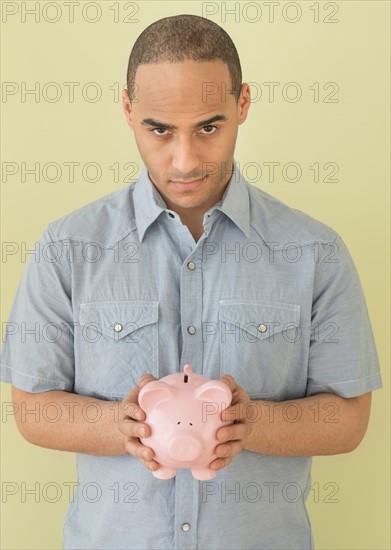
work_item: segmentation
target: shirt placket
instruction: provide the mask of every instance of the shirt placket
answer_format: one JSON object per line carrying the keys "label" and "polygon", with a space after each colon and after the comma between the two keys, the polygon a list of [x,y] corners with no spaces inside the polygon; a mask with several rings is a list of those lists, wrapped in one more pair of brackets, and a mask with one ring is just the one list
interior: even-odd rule
{"label": "shirt placket", "polygon": [[175,550],[197,549],[197,527],[199,499],[199,491],[198,487],[199,481],[194,479],[189,469],[177,469],[176,475],[175,492]]}
{"label": "shirt placket", "polygon": [[[181,324],[183,340],[180,365],[182,369],[187,362],[191,365],[194,372],[202,374],[202,303],[203,297],[201,264],[203,243],[209,232],[209,216],[206,217],[205,232],[196,243],[187,226],[182,224],[178,216],[172,213],[170,217],[179,240],[182,264],[180,278],[180,292]],[[197,549],[197,525],[199,502],[199,481],[194,479],[190,469],[177,469],[175,488],[175,549]]]}

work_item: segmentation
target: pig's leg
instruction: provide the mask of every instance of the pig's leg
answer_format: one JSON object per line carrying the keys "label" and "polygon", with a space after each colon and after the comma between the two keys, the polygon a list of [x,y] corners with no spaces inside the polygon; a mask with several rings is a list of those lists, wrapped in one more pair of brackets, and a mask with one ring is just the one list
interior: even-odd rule
{"label": "pig's leg", "polygon": [[217,476],[216,475],[216,471],[213,470],[207,467],[203,467],[203,468],[192,469],[191,471],[194,478],[198,480],[207,480],[212,479]]}
{"label": "pig's leg", "polygon": [[153,470],[153,474],[156,478],[163,479],[170,479],[176,476],[176,468],[171,468],[166,466],[160,465],[158,469],[154,471]]}

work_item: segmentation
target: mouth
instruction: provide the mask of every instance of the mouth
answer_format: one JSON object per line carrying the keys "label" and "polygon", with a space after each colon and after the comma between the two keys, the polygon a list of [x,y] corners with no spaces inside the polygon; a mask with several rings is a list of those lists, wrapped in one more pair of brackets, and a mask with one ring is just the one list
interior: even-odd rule
{"label": "mouth", "polygon": [[190,182],[174,181],[172,180],[173,185],[179,190],[193,190],[199,188],[202,184],[206,178],[207,177],[206,175],[203,179],[195,180],[194,180]]}

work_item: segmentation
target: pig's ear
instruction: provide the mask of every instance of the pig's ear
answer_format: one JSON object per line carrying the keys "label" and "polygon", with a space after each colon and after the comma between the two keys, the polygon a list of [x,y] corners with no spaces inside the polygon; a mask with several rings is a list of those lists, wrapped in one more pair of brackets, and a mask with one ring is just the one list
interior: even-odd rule
{"label": "pig's ear", "polygon": [[213,380],[200,385],[196,388],[195,393],[196,398],[198,398],[221,403],[225,403],[227,407],[231,404],[232,398],[232,393],[228,385],[221,381]]}
{"label": "pig's ear", "polygon": [[162,402],[170,400],[174,398],[175,392],[175,388],[165,382],[156,380],[148,383],[141,389],[138,398],[139,404],[142,409],[147,413]]}

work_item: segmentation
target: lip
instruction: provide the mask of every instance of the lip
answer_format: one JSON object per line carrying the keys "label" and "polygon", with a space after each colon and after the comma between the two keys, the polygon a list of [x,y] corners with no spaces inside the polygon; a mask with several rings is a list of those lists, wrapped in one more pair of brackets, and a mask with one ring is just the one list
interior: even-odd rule
{"label": "lip", "polygon": [[175,187],[180,190],[191,190],[199,188],[202,184],[203,183],[203,179],[198,179],[200,180],[195,180],[191,182],[187,182],[173,181],[172,182]]}

